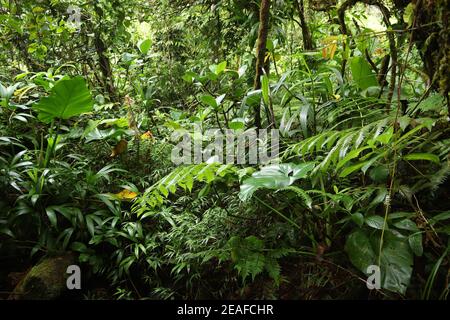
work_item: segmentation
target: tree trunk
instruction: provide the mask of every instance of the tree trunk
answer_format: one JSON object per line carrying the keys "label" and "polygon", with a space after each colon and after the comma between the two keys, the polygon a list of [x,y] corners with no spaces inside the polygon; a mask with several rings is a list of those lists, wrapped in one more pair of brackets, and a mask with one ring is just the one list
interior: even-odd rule
{"label": "tree trunk", "polygon": [[[112,102],[117,102],[120,100],[116,93],[116,89],[114,85],[114,82],[111,65],[109,57],[106,54],[107,49],[105,44],[101,36],[101,29],[100,27],[95,31],[96,35],[94,41],[95,49],[97,53],[99,61],[98,61],[100,69],[102,73],[104,84],[108,93],[109,97]],[[103,10],[96,4],[94,4],[94,9],[100,21],[103,19]]]}
{"label": "tree trunk", "polygon": [[[261,0],[260,13],[260,20],[258,36],[257,49],[256,73],[254,83],[254,89],[257,90],[261,89],[261,77],[265,71],[268,72],[268,70],[264,68],[268,66],[265,65],[266,45],[269,28],[270,0]],[[255,125],[257,128],[261,128],[261,108],[259,103],[255,108]]]}
{"label": "tree trunk", "polygon": [[313,50],[315,46],[314,45],[310,31],[308,25],[306,21],[304,10],[304,1],[302,0],[296,0],[295,2],[299,15],[301,25],[304,51],[305,50]]}
{"label": "tree trunk", "polygon": [[428,76],[433,89],[438,90],[445,96],[449,96],[450,90],[450,27],[449,20],[450,16],[449,12],[450,0],[436,0],[432,5],[424,1],[412,1],[415,5],[414,29],[412,31],[412,40],[416,45],[420,55],[424,64],[424,70]]}
{"label": "tree trunk", "polygon": [[108,92],[109,98],[110,96],[111,101],[115,102],[118,100],[116,94],[116,90],[114,85],[113,78],[110,61],[108,57],[106,56],[105,51],[106,53],[106,48],[104,43],[100,36],[101,35],[97,35],[95,39],[95,46],[99,61],[99,66],[103,76],[103,81],[105,85]]}

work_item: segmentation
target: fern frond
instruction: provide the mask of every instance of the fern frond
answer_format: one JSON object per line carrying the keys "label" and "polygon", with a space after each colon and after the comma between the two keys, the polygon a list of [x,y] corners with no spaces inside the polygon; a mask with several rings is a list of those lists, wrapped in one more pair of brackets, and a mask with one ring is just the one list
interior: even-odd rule
{"label": "fern frond", "polygon": [[[350,174],[359,170],[365,172],[372,166],[379,161],[383,159],[393,151],[392,146],[393,136],[396,135],[397,139],[395,140],[397,153],[401,154],[403,150],[407,150],[421,143],[425,144],[425,137],[431,136],[428,131],[424,133],[420,131],[431,124],[425,122],[416,126],[412,129],[405,131],[400,128],[394,135],[393,127],[394,117],[386,117],[362,127],[358,127],[341,130],[329,131],[317,134],[288,147],[283,156],[284,159],[291,159],[295,157],[299,157],[303,159],[313,159],[320,161],[312,173],[312,177],[320,173],[328,172],[331,167],[334,173],[339,170],[342,170],[340,177],[345,177]],[[404,125],[405,130],[408,125]],[[406,119],[408,122],[412,119]]]}
{"label": "fern frond", "polygon": [[308,208],[311,208],[312,206],[312,198],[302,189],[296,186],[288,186],[277,190],[277,192],[281,191],[286,190],[294,191],[303,201]]}
{"label": "fern frond", "polygon": [[229,174],[233,174],[237,176],[239,169],[231,164],[209,163],[202,163],[200,164],[190,165],[177,168],[165,177],[147,189],[142,196],[135,203],[132,210],[139,216],[152,208],[163,204],[165,200],[170,194],[174,194],[180,187],[181,189],[191,191],[195,181],[200,182],[210,183],[218,178],[222,178]]}
{"label": "fern frond", "polygon": [[412,188],[413,192],[416,193],[428,189],[432,191],[435,191],[449,178],[450,174],[450,165],[444,165],[441,169],[426,176],[427,181],[424,181],[424,179],[418,179],[420,180],[416,182]]}

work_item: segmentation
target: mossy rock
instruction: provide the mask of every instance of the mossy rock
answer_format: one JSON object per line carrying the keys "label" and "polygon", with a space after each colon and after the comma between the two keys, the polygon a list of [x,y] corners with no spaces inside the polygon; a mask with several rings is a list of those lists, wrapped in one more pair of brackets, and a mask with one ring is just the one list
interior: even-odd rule
{"label": "mossy rock", "polygon": [[75,256],[68,252],[67,254],[46,258],[31,269],[15,288],[9,299],[16,300],[52,300],[58,298],[67,289],[66,284],[66,280],[69,275],[66,272],[69,265],[75,264]]}

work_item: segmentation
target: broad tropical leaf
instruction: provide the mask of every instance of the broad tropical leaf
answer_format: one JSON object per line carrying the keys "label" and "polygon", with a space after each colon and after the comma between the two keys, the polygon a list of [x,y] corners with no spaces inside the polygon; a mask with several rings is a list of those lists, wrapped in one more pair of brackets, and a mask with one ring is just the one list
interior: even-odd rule
{"label": "broad tropical leaf", "polygon": [[[367,275],[367,268],[371,265],[377,265],[380,261],[381,279],[381,287],[388,290],[399,293],[404,294],[409,284],[412,272],[413,254],[410,245],[411,240],[406,237],[386,231],[384,237],[383,246],[379,255],[380,232],[373,233],[371,237],[361,229],[351,233],[347,239],[345,249],[348,254],[353,265]],[[418,245],[414,243],[416,253],[421,253]]]}
{"label": "broad tropical leaf", "polygon": [[359,88],[364,90],[368,88],[373,86],[377,86],[378,84],[375,74],[372,70],[368,62],[364,58],[359,56],[354,56],[350,61],[350,66],[353,78]]}
{"label": "broad tropical leaf", "polygon": [[41,99],[38,103],[33,106],[33,109],[38,112],[38,119],[45,123],[49,123],[56,118],[59,119],[67,119],[91,111],[93,107],[93,100],[90,92],[86,85],[85,80],[81,77],[77,77],[72,79],[62,79],[56,83],[56,85],[52,88],[49,96]]}
{"label": "broad tropical leaf", "polygon": [[296,180],[304,178],[314,169],[315,164],[311,162],[300,164],[297,165],[290,163],[272,165],[264,167],[259,171],[254,173],[251,177],[245,180],[241,186],[239,196],[242,201],[246,201],[251,198],[255,191],[261,188],[276,190],[285,188],[293,184]]}

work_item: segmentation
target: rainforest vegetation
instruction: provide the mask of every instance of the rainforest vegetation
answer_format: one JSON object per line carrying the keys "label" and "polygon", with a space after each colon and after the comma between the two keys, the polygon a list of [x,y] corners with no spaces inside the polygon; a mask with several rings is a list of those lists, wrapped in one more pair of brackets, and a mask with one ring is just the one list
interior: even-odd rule
{"label": "rainforest vegetation", "polygon": [[[449,298],[450,282],[450,53],[449,0],[0,0],[0,299],[444,299]],[[278,149],[278,158],[271,162],[226,161],[204,150],[212,142],[204,132],[246,134],[258,130],[277,133],[243,141],[247,154],[252,142]],[[193,142],[192,155],[181,162],[173,161],[179,135]],[[75,265],[81,270],[81,290],[66,289],[67,267]],[[227,157],[237,146],[227,141]]]}

